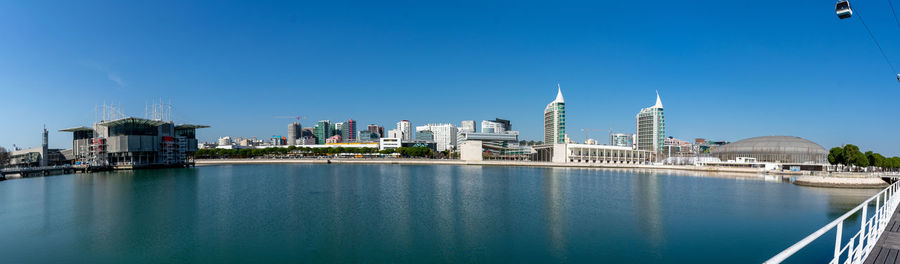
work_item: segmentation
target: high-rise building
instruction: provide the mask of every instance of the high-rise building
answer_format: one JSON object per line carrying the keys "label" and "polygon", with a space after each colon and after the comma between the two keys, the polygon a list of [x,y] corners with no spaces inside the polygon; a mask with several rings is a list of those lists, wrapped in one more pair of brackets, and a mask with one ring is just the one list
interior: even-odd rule
{"label": "high-rise building", "polygon": [[411,125],[410,121],[406,120],[401,121],[397,123],[397,129],[400,131],[401,135],[401,140],[409,141],[412,137]]}
{"label": "high-rise building", "polygon": [[294,145],[296,144],[296,140],[300,138],[301,134],[301,124],[298,122],[294,122],[290,124],[289,124],[288,128],[287,145]]}
{"label": "high-rise building", "polygon": [[612,146],[626,147],[630,148],[634,148],[633,143],[634,134],[620,133],[610,133],[609,138],[609,145]]}
{"label": "high-rise building", "polygon": [[327,139],[332,136],[332,126],[330,120],[322,120],[318,121],[314,129],[314,133],[316,138],[316,144],[325,144]]}
{"label": "high-rise building", "polygon": [[465,120],[461,122],[461,126],[459,127],[459,131],[462,132],[476,132],[475,120]]}
{"label": "high-rise building", "polygon": [[555,99],[546,106],[544,113],[544,144],[562,144],[566,143],[565,120],[565,104],[563,96],[561,92],[561,88],[558,83],[558,93]]}
{"label": "high-rise building", "polygon": [[375,124],[369,124],[367,127],[367,131],[374,133],[376,133],[379,137],[384,137],[384,128]]}
{"label": "high-rise building", "polygon": [[[341,138],[342,141],[344,139],[343,134],[344,136],[344,131],[346,128],[346,122],[336,122],[338,123],[334,123],[332,127],[332,131],[331,136],[335,135],[339,135],[343,136]],[[339,143],[341,142],[336,142]]]}
{"label": "high-rise building", "polygon": [[430,136],[423,132],[429,131],[432,139],[436,144],[436,151],[445,151],[454,148],[457,144],[458,130],[456,126],[452,124],[428,124],[426,125],[416,127],[416,140],[426,139],[424,138],[419,138],[420,135],[424,137]]}
{"label": "high-rise building", "polygon": [[344,141],[347,142],[355,142],[357,139],[356,123],[357,122],[352,119],[351,119],[344,123],[344,127],[341,134]]}
{"label": "high-rise building", "polygon": [[636,116],[636,144],[638,150],[643,150],[657,153],[662,152],[666,136],[665,135],[665,127],[663,107],[658,92],[655,105],[641,110]]}

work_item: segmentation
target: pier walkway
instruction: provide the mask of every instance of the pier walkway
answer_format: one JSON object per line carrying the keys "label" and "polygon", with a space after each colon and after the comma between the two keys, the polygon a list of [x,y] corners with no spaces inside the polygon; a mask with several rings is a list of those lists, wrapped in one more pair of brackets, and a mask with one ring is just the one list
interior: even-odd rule
{"label": "pier walkway", "polygon": [[[833,264],[884,263],[900,263],[900,220],[900,216],[897,211],[900,200],[900,180],[890,185],[886,188],[836,219],[768,260],[764,263],[780,263],[788,261],[790,257],[813,242],[820,239],[833,241],[834,248],[833,255],[826,256],[832,259],[828,263]],[[844,222],[850,223],[848,227],[858,231],[845,238]],[[856,219],[861,220],[856,224]]]}
{"label": "pier walkway", "polygon": [[885,229],[873,248],[866,259],[864,263],[869,264],[891,264],[893,263],[900,264],[900,243],[900,213],[900,207],[899,209],[894,211]]}

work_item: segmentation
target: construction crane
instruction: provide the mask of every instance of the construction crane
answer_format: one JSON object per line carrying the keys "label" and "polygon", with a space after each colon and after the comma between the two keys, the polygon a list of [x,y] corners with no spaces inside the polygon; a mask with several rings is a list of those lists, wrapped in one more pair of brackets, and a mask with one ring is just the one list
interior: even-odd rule
{"label": "construction crane", "polygon": [[585,134],[585,141],[586,143],[589,138],[589,133],[592,132],[597,132],[604,131],[606,130],[598,129],[581,129]]}

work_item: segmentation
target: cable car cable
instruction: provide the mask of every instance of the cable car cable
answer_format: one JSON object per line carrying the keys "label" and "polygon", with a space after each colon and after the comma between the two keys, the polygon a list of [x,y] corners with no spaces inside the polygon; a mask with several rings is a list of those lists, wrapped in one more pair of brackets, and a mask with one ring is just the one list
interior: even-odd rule
{"label": "cable car cable", "polygon": [[892,0],[887,0],[888,3],[891,9],[893,17],[898,28],[900,28],[900,20],[898,20],[895,9],[892,3]]}
{"label": "cable car cable", "polygon": [[857,10],[856,14],[859,19],[872,39],[878,49],[888,65],[891,69],[893,73],[897,73],[896,69],[894,67],[889,58],[886,54],[878,41],[864,20],[861,16]]}

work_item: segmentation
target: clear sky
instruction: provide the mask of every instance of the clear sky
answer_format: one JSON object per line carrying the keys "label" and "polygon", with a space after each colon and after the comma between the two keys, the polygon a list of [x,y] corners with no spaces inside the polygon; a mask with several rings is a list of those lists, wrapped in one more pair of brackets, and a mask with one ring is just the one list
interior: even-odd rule
{"label": "clear sky", "polygon": [[[585,2],[479,1],[256,1],[238,2],[216,1],[0,1],[0,146],[38,146],[43,123],[51,130],[51,147],[71,148],[71,135],[56,130],[92,123],[96,104],[120,102],[126,114],[143,117],[145,104],[155,99],[171,100],[175,107],[175,122],[212,125],[198,133],[201,140],[211,141],[220,136],[268,137],[286,134],[288,120],[273,117],[305,115],[304,128],[319,120],[358,120],[360,129],[371,122],[390,127],[403,118],[415,124],[507,118],[526,140],[542,139],[542,110],[555,96],[558,81],[567,101],[567,128],[571,137],[584,141],[584,128],[633,132],[636,112],[654,103],[657,89],[665,107],[667,134],[687,141],[697,137],[732,141],[762,135],[793,135],[810,139],[828,148],[848,142],[889,155],[900,155],[898,112],[899,84],[856,15],[862,15],[892,60],[900,64],[900,33],[886,1],[853,1],[855,18],[840,20],[834,15],[834,1],[589,1]],[[606,132],[595,132],[592,137],[606,143]]]}

